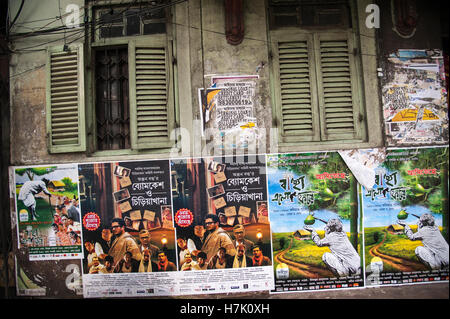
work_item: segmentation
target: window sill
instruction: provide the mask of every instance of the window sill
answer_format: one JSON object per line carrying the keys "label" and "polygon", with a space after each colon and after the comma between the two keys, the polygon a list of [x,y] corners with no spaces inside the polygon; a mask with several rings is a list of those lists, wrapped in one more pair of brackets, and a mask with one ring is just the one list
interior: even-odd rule
{"label": "window sill", "polygon": [[169,159],[172,155],[176,154],[177,155],[181,153],[181,149],[177,147],[172,147],[174,148],[170,148],[147,150],[136,150],[126,149],[122,150],[102,151],[97,151],[89,154],[88,158],[103,161],[120,161],[152,159]]}
{"label": "window sill", "polygon": [[279,143],[278,147],[275,145],[271,146],[271,152],[280,153],[310,152],[323,151],[333,151],[345,149],[366,149],[373,148],[384,147],[383,141],[377,142],[371,142],[360,140],[352,140],[350,141],[335,141],[321,142],[297,143]]}

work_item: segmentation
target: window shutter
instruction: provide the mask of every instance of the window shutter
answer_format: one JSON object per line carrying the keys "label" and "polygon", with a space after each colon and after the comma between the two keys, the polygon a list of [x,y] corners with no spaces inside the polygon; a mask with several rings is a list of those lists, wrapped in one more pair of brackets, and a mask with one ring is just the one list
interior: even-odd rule
{"label": "window shutter", "polygon": [[64,51],[62,46],[49,48],[47,60],[47,100],[46,104],[47,130],[49,153],[81,152],[86,150],[85,133],[85,124],[84,77],[83,48],[81,44],[80,45],[70,46],[68,51]]}
{"label": "window shutter", "polygon": [[277,37],[273,37],[278,39],[273,49],[274,59],[273,61],[275,77],[278,83],[275,87],[277,110],[278,125],[281,129],[281,135],[284,142],[297,141],[315,141],[319,140],[319,129],[317,103],[317,98],[315,88],[316,76],[313,68],[314,56],[311,51],[313,45],[312,40],[312,36],[298,34],[284,41],[283,36]]}
{"label": "window shutter", "polygon": [[171,146],[170,133],[174,127],[174,111],[173,100],[171,50],[166,41],[158,43],[156,40],[150,45],[141,45],[131,40],[129,47],[130,89],[130,107],[131,115],[130,120],[132,149],[166,148]]}
{"label": "window shutter", "polygon": [[346,33],[332,33],[328,34],[315,34],[315,40],[316,64],[318,81],[319,101],[321,120],[321,132],[322,140],[335,140],[354,139],[360,136],[359,124],[360,112],[359,98],[355,70],[352,41],[349,40],[351,35]]}

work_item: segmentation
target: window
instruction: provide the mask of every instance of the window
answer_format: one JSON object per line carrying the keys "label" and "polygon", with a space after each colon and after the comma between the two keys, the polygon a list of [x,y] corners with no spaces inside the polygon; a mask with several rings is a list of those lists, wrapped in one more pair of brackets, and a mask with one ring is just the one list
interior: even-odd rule
{"label": "window", "polygon": [[303,142],[360,141],[364,138],[364,110],[360,96],[360,81],[358,75],[358,57],[352,30],[348,21],[349,11],[344,1],[334,1],[332,5],[324,4],[320,1],[279,1],[273,0],[269,2],[270,26],[271,78],[274,109],[274,119],[279,129],[279,141],[281,145],[285,144]]}
{"label": "window", "polygon": [[96,129],[97,147],[98,150],[107,150],[128,149],[131,147],[130,142],[130,115],[129,110],[128,51],[127,47],[120,46],[113,48],[104,48],[95,50],[95,98]]}
{"label": "window", "polygon": [[351,25],[349,13],[350,12],[347,1],[343,0],[330,1],[324,0],[269,0],[270,22],[270,28],[275,29],[281,27],[295,26],[300,27],[311,27],[315,26],[336,27],[343,27]]}
{"label": "window", "polygon": [[48,51],[46,67],[47,67],[47,73],[46,122],[49,153],[55,153],[86,151],[86,144],[84,130],[85,124],[84,109],[84,83],[83,60],[83,48],[81,45],[71,46],[65,50],[64,46],[50,48]]}
{"label": "window", "polygon": [[[83,45],[62,47],[49,49],[49,91],[47,104],[49,147],[51,153],[82,151],[87,149],[91,152],[113,151],[121,154],[158,149],[168,149],[175,143],[170,140],[170,133],[175,127],[175,108],[173,88],[174,84],[172,43],[168,25],[169,9],[160,5],[143,4],[139,7],[92,7],[92,15],[95,19],[91,29],[92,38],[88,41],[87,50],[83,55]],[[60,83],[68,70],[71,81]],[[85,72],[88,91],[84,91]],[[86,92],[86,110],[84,104]]]}
{"label": "window", "polygon": [[128,8],[118,7],[102,8],[95,10],[96,21],[98,21],[95,33],[96,40],[126,36],[161,34],[166,33],[166,10],[157,6],[155,7],[134,7]]}

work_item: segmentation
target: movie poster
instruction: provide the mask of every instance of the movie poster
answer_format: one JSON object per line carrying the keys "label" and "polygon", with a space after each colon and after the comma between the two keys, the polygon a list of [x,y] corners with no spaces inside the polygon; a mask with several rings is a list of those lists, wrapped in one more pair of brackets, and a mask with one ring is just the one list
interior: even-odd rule
{"label": "movie poster", "polygon": [[30,261],[72,259],[82,258],[82,246],[80,216],[78,188],[77,164],[61,165],[14,167],[15,206],[17,225],[18,249],[26,249]]}
{"label": "movie poster", "polygon": [[220,293],[246,291],[268,290],[273,288],[273,281],[270,226],[267,205],[266,176],[264,156],[260,158],[256,156],[193,158],[187,159],[171,160],[172,192],[174,211],[174,218],[177,236],[177,253],[180,275],[180,293],[189,294]]}
{"label": "movie poster", "polygon": [[376,181],[374,187],[370,189],[363,188],[364,230],[365,246],[366,286],[408,284],[448,280],[449,247],[448,242],[448,147],[437,148],[424,148],[392,149],[388,150],[387,159],[376,171]]}
{"label": "movie poster", "polygon": [[173,226],[170,181],[169,161],[165,160],[83,164],[79,165],[80,195],[85,252],[83,268],[84,297],[107,297],[144,296],[172,295],[177,293],[176,281],[175,230]]}
{"label": "movie poster", "polygon": [[268,200],[271,224],[275,279],[275,289],[271,292],[294,292],[312,290],[363,287],[362,263],[362,243],[360,233],[360,218],[358,212],[358,184],[345,163],[337,152],[282,154],[267,155],[268,191],[269,196]]}

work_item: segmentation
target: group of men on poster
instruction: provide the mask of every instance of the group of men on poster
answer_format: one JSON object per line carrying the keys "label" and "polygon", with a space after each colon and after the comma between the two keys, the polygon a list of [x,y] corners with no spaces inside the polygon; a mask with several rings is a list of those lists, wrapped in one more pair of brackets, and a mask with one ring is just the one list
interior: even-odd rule
{"label": "group of men on poster", "polygon": [[227,231],[220,227],[219,217],[214,214],[207,214],[204,218],[204,223],[194,226],[194,238],[178,237],[177,242],[180,253],[180,271],[191,270],[220,269],[231,268],[240,268],[271,265],[270,257],[264,256],[260,245],[256,244],[245,238],[245,228],[242,224],[238,224],[233,227],[234,240]]}
{"label": "group of men on poster", "polygon": [[87,253],[87,266],[89,274],[102,273],[119,273],[142,272],[152,272],[177,271],[175,264],[167,258],[166,251],[150,243],[151,236],[149,230],[143,229],[139,232],[139,241],[135,239],[132,235],[125,230],[125,221],[121,218],[114,218],[111,222],[110,227],[102,229],[102,242],[85,241],[85,246]]}
{"label": "group of men on poster", "polygon": [[182,270],[180,271],[252,267],[257,266],[267,266],[272,264],[270,258],[263,255],[262,247],[245,238],[245,228],[240,223],[233,228],[234,239],[220,226],[218,216],[213,214],[207,214],[204,219],[204,223],[196,225],[194,229],[195,238],[178,237],[177,241],[179,254],[179,268],[169,259],[165,250],[151,243],[151,233],[145,229],[140,230],[138,240],[125,230],[125,221],[121,218],[114,218],[109,227],[102,230],[102,242],[85,241],[85,246],[87,253],[87,272],[91,274],[100,273],[160,272]]}

